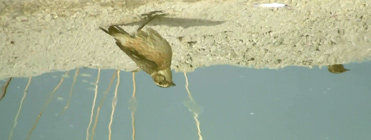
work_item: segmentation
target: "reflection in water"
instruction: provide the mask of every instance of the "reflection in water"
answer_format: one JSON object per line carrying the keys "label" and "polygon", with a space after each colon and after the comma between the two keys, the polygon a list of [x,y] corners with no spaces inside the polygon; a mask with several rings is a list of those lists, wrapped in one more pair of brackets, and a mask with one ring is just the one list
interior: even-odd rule
{"label": "reflection in water", "polygon": [[96,80],[95,84],[94,97],[92,106],[91,110],[90,119],[86,132],[86,140],[90,139],[89,138],[89,132],[91,125],[93,117],[95,105],[96,104],[96,100],[98,91],[98,86],[101,70],[102,69],[98,69],[97,79]]}
{"label": "reflection in water", "polygon": [[77,68],[75,72],[75,75],[74,76],[72,85],[70,89],[69,96],[67,103],[63,110],[60,114],[62,114],[69,108],[71,101],[72,97],[72,93],[74,86],[76,82],[77,77],[79,73],[79,68]]}
{"label": "reflection in water", "polygon": [[97,124],[99,116],[100,111],[104,101],[112,85],[113,81],[117,74],[116,72],[115,72],[110,81],[108,88],[104,93],[100,103],[97,109],[97,111],[94,125],[92,131],[92,133],[91,140],[93,140],[95,135],[95,131]]}
{"label": "reflection in water", "polygon": [[132,140],[135,140],[136,129],[135,128],[135,119],[134,112],[135,114],[137,104],[136,99],[136,85],[135,76],[135,72],[132,72],[132,76],[133,88],[133,93],[131,98],[129,102],[129,109],[131,110],[132,126]]}
{"label": "reflection in water", "polygon": [[2,93],[0,97],[0,103],[1,101],[5,96],[6,95],[8,86],[12,79],[12,77],[10,77],[3,87]]}
{"label": "reflection in water", "polygon": [[[29,140],[32,134],[32,133],[37,126],[38,123],[40,118],[50,103],[53,98],[55,94],[55,93],[59,87],[60,87],[64,80],[65,76],[62,76],[59,83],[57,85],[54,89],[50,94],[48,99],[44,105],[37,118],[33,126],[29,132],[27,137],[26,140]],[[68,75],[69,71],[68,71],[64,74],[67,75]]]}
{"label": "reflection in water", "polygon": [[333,64],[335,65],[330,65],[328,66],[328,70],[329,72],[337,74],[342,73],[347,71],[351,71],[348,69],[344,68],[343,64]]}
{"label": "reflection in water", "polygon": [[[110,90],[114,80],[117,76],[117,83],[115,88],[114,95],[112,101],[112,109],[108,126],[108,139],[111,140],[112,138],[112,129],[113,119],[115,111],[118,98],[118,89],[120,82],[120,70],[115,71],[115,72],[111,78],[110,82],[107,89],[104,93],[99,105],[96,111],[95,117],[95,121],[92,129],[91,130],[92,122],[94,117],[96,101],[98,93],[98,85],[100,80],[101,70],[102,69],[98,69],[97,77],[95,83],[94,97],[91,109],[90,120],[88,126],[86,130],[86,140],[93,140],[95,135],[95,130],[97,126],[99,116],[101,108],[106,97]],[[38,116],[31,129],[28,133],[26,140],[30,139],[32,134],[36,128],[41,117],[53,99],[56,92],[61,86],[65,80],[68,76],[69,70],[62,75],[59,82],[50,94],[47,100],[43,106]],[[135,140],[135,116],[134,116],[136,109],[136,89],[135,72],[132,72],[133,89],[133,93],[131,98],[129,102],[129,109],[131,110],[132,126],[132,139]],[[9,140],[11,140],[13,136],[15,128],[17,125],[18,118],[20,113],[22,109],[23,103],[27,95],[27,91],[30,85],[32,77],[30,77],[24,91],[24,94],[20,102],[20,105],[17,113],[14,119],[13,127],[11,128],[9,136]],[[73,79],[73,83],[70,90],[69,97],[72,98],[73,85],[75,85],[78,74],[79,76],[79,71],[77,68]],[[64,108],[64,110],[59,114],[63,114],[70,105],[71,99],[69,99],[67,104]],[[4,86],[5,89],[10,82],[11,78]],[[91,136],[90,134],[91,131]]]}
{"label": "reflection in water", "polygon": [[[119,91],[120,93],[129,93],[129,94],[124,94],[128,96],[125,97],[125,103],[129,103],[125,105],[128,105],[131,112],[131,120],[130,119],[129,116],[126,117],[126,120],[128,123],[124,122],[128,129],[126,129],[125,132],[129,132],[128,134],[125,134],[125,136],[129,136],[132,133],[132,139],[135,140],[135,135],[136,135],[135,125],[139,126],[140,129],[139,132],[146,132],[143,130],[144,127],[148,127],[151,128],[152,126],[146,123],[141,123],[144,124],[144,127],[140,127],[140,122],[145,122],[145,119],[139,119],[139,123],[135,124],[135,116],[136,114],[136,81],[135,80],[136,73],[132,73],[132,79],[126,78],[126,80],[130,81],[128,83],[131,83],[131,79],[133,83],[133,90],[131,95],[131,84],[128,89],[128,84],[126,82],[123,82],[124,79],[123,76],[125,74],[120,71],[114,71],[113,77],[110,71],[109,76],[101,76],[101,70],[99,68],[97,73],[94,71],[94,74],[97,74],[97,77],[92,77],[91,81],[96,83],[92,84],[91,87],[95,86],[95,90],[92,91],[91,94],[94,92],[94,95],[89,96],[88,103],[86,107],[78,110],[86,110],[85,117],[82,117],[83,120],[85,118],[86,122],[75,123],[72,121],[67,123],[71,123],[75,125],[82,125],[82,129],[80,128],[79,129],[83,130],[84,132],[82,132],[78,139],[82,139],[86,137],[86,140],[96,139],[102,139],[99,136],[102,136],[99,133],[102,132],[102,129],[98,128],[102,125],[97,126],[98,117],[100,115],[100,123],[103,125],[104,135],[103,138],[107,138],[108,133],[108,139],[115,139],[115,134],[119,134],[122,133],[124,129],[117,129],[115,125],[119,123],[121,124],[121,119],[115,120],[115,124],[113,124],[113,117],[118,117],[121,109],[120,108],[120,99],[122,94],[120,94],[120,98],[118,98]],[[198,103],[202,103],[205,104],[205,107],[207,107],[208,102],[203,102],[208,99],[208,97],[199,98],[200,96],[193,94],[193,98],[189,88],[189,81],[188,81],[187,73],[184,73],[185,78],[185,87],[187,92],[187,95],[184,94],[181,95],[187,96],[187,99],[184,100],[184,106],[180,106],[181,109],[176,109],[176,110],[182,110],[185,113],[185,116],[192,115],[192,118],[188,118],[189,120],[188,124],[190,124],[191,129],[187,129],[190,133],[187,132],[187,135],[196,137],[198,136],[198,140],[202,140],[203,137],[210,138],[210,132],[207,132],[205,130],[207,127],[217,128],[215,126],[210,126],[210,119],[215,119],[213,117],[211,118],[207,114],[203,114],[203,116],[207,117],[208,120],[203,120],[203,132],[201,132],[200,122],[199,117],[202,110],[200,109],[200,105],[195,101],[197,99]],[[263,105],[258,103],[260,101],[254,101],[254,100],[264,100],[264,102],[269,102],[270,100],[267,100],[270,96],[276,97],[276,94],[273,94],[274,91],[272,90],[272,94],[269,93],[271,91],[259,90],[257,92],[263,92],[266,93],[266,96],[255,97],[259,95],[255,93],[247,94],[241,94],[237,96],[241,96],[236,98],[234,101],[238,100],[237,102],[243,102],[244,101],[248,102],[248,104],[242,106],[238,104],[236,106],[240,106],[242,109],[247,109],[245,111],[241,111],[243,114],[232,114],[236,116],[236,118],[241,117],[242,121],[246,122],[241,124],[247,124],[243,127],[254,129],[263,129],[263,128],[259,128],[260,122],[254,124],[254,121],[262,121],[262,122],[267,120],[270,121],[271,117],[268,116],[273,116],[268,114],[260,115],[257,110],[272,109],[273,114],[277,114],[276,110],[285,109],[287,104],[284,104],[281,108],[272,108],[272,105],[267,105],[267,106],[260,108],[259,107],[251,107],[252,104],[256,102],[257,104],[256,106]],[[30,115],[28,111],[30,110],[26,107],[31,105],[27,104],[27,101],[32,101],[30,99],[35,96],[27,96],[27,91],[33,93],[33,91],[30,91],[34,89],[33,87],[30,87],[30,90],[28,90],[31,82],[31,78],[32,78],[33,85],[32,86],[37,87],[37,84],[42,86],[46,86],[47,84],[38,84],[41,82],[31,77],[29,79],[26,87],[23,87],[24,85],[22,85],[22,91],[24,90],[23,97],[20,95],[21,98],[17,99],[16,105],[14,106],[18,108],[11,109],[14,110],[14,116],[11,116],[11,119],[14,120],[14,124],[12,120],[10,126],[9,140],[12,139],[24,139],[26,136],[24,135],[21,136],[19,134],[20,131],[15,131],[15,127],[19,127],[17,129],[24,128],[27,127],[27,132],[30,129],[27,126],[21,126],[24,125],[24,122],[20,121],[24,119],[22,117],[27,117],[25,116],[20,116],[20,112],[23,111],[22,113],[27,114],[27,116],[33,116],[36,117],[39,111],[38,109],[36,111],[32,111],[33,113],[37,113],[34,115]],[[321,112],[325,115],[328,109],[338,109],[340,113],[340,110],[344,110],[344,108],[340,108],[336,106],[331,106],[331,108],[326,108],[326,101],[331,98],[343,99],[341,98],[339,96],[331,93],[336,93],[337,91],[336,88],[338,85],[339,87],[343,85],[339,85],[339,83],[326,84],[322,85],[319,89],[327,89],[326,93],[312,87],[317,87],[317,85],[309,85],[307,83],[300,83],[298,85],[303,87],[302,89],[294,90],[291,94],[289,94],[289,98],[292,99],[300,98],[303,97],[303,99],[309,96],[313,98],[323,99],[324,104],[318,105],[325,113]],[[68,91],[72,91],[70,89],[71,84],[67,82],[72,82],[72,76],[69,79],[64,76],[55,80],[57,83],[48,89],[47,103],[44,103],[46,100],[42,102],[43,107],[32,129],[36,129],[36,126],[39,128],[33,132],[29,133],[32,134],[32,138],[29,139],[38,139],[39,136],[38,134],[39,131],[45,131],[41,129],[44,128],[42,121],[50,121],[48,117],[47,113],[51,113],[49,111],[52,109],[53,103],[49,104],[51,96],[59,95],[59,91],[66,92],[64,98],[72,94],[68,94]],[[107,95],[106,98],[112,99],[112,112],[109,112],[110,109],[104,109],[105,108],[103,104],[102,108],[99,107],[96,109],[96,99]],[[305,108],[290,108],[295,110],[290,112],[295,114],[301,114],[301,113],[296,113],[304,110],[305,111],[307,108],[314,109],[312,110],[313,113],[318,111],[317,108],[312,108],[311,105],[315,104],[315,103],[308,102],[307,106]],[[336,79],[349,78],[347,76],[351,77],[349,74],[357,74],[358,72],[353,72],[345,75],[329,76],[331,79],[327,78],[327,80],[333,80],[334,77]],[[16,95],[12,87],[17,84],[14,78],[8,90],[9,93],[7,96]],[[72,110],[77,108],[77,106],[74,106],[74,99],[77,94],[74,94],[74,98],[72,98],[71,108],[69,108],[68,113],[65,113],[63,115],[68,115],[69,114],[76,115],[72,114]],[[312,76],[311,75],[304,75],[305,76],[294,78],[296,74],[301,73],[302,71],[298,71],[293,74],[291,79],[293,79],[294,82],[296,79],[306,79]],[[48,133],[54,135],[52,131],[67,132],[68,129],[61,129],[49,130],[42,133]],[[358,101],[368,96],[363,97],[364,95],[368,95],[363,93],[368,93],[366,92],[360,92],[359,98],[355,98],[356,96],[354,96],[354,100]],[[108,92],[113,84],[114,80],[117,80],[116,89],[113,91],[112,89],[111,92],[115,92],[112,94]],[[73,92],[84,93],[77,90],[80,88],[79,82],[76,82],[76,86]],[[61,104],[60,108],[54,109],[57,115],[65,105],[65,103]],[[97,129],[91,129],[91,124],[94,118],[94,114],[96,117],[94,127],[97,126]],[[101,89],[104,89],[99,92],[105,93],[98,97],[98,84],[101,84]],[[5,109],[11,110],[8,107],[4,107],[4,110],[0,112],[8,112],[3,114],[13,114]],[[263,80],[257,82],[255,86],[253,82],[254,88],[256,85],[263,85],[265,83],[263,78]],[[316,68],[318,71],[312,75],[323,74],[323,69],[320,70]],[[237,78],[239,83],[247,82],[248,80],[243,80],[243,78]],[[221,108],[222,105],[220,105],[215,108],[219,109],[231,110],[229,109],[231,107]],[[356,107],[362,107],[364,104],[357,104],[355,105],[353,110],[357,110]],[[369,118],[368,115],[356,114],[355,116]],[[286,101],[284,98],[279,99],[279,102],[275,103],[281,105],[282,102]],[[337,104],[343,100],[332,100],[333,104]],[[251,131],[250,133],[256,133],[258,135],[259,132],[259,136],[261,131],[263,133],[264,131],[262,130],[258,132],[258,131]],[[235,78],[243,74],[235,74],[228,77],[235,77]],[[295,129],[305,129],[306,130],[311,128],[302,128],[298,126],[295,126]],[[327,121],[327,118],[319,117],[320,121]],[[223,98],[221,95],[220,98],[216,97],[212,100],[222,100]],[[154,86],[154,88],[162,90],[171,91],[171,89],[161,89]],[[268,70],[264,72],[259,71],[255,73],[261,73],[262,74],[268,73]],[[291,90],[281,90],[280,93],[284,94],[285,91],[291,91]],[[102,120],[109,120],[109,123],[102,123]],[[357,124],[359,122],[353,123],[353,122],[348,122],[356,126],[359,125]],[[287,86],[292,84],[284,84],[286,87],[285,89],[288,89],[290,86]],[[299,122],[307,123],[305,121],[300,120],[301,117],[296,118],[297,119],[299,118]],[[14,99],[14,98],[7,98],[7,100],[2,101],[5,103],[9,101],[8,99]],[[309,71],[314,71],[314,70],[309,70],[303,67],[302,70]],[[142,111],[146,112],[146,110],[141,108],[139,109],[140,113]],[[111,104],[106,102],[105,105],[111,107]],[[120,87],[120,89],[117,87],[126,85],[127,87],[125,88]],[[248,73],[247,75],[242,75],[248,77],[248,74],[255,74],[253,71],[252,73]],[[257,112],[255,114],[245,114],[245,113]],[[199,81],[199,83],[194,86],[198,85],[199,83],[206,83],[204,81]],[[367,78],[361,78],[359,80],[363,80],[366,81]],[[104,116],[104,113],[106,111],[110,113],[107,113],[107,116]],[[284,79],[285,78],[275,77],[275,79]],[[210,90],[207,91],[209,93],[213,93],[214,91]],[[304,90],[303,93],[294,93],[294,92],[302,92],[300,90]],[[272,89],[280,89],[280,87],[278,86]],[[130,112],[128,110],[125,115],[129,115]],[[196,127],[193,126],[192,121],[195,122]],[[121,92],[123,89],[127,89],[126,92]],[[286,116],[286,113],[282,113],[281,116]],[[142,117],[152,118],[152,116],[149,117],[148,115]],[[76,72],[75,74],[78,76],[82,75]],[[107,86],[108,88],[106,92],[106,87],[102,88],[102,86]],[[230,125],[228,127],[236,127],[229,123]],[[354,68],[354,70],[358,70],[362,68]],[[176,79],[184,79],[182,77],[178,77]],[[306,93],[318,93],[316,95]],[[91,100],[94,100],[92,106],[91,106]],[[142,116],[139,114],[136,116],[138,120],[138,117]],[[40,124],[37,124],[37,121],[40,119]],[[93,132],[97,136],[91,135],[93,130]],[[111,82],[109,83],[110,77],[112,76]],[[189,112],[184,109],[188,109],[191,114],[188,114]],[[306,134],[306,133],[300,132],[301,135]],[[353,109],[345,108],[346,110],[352,110]],[[218,118],[212,121],[219,121]],[[106,128],[108,125],[109,134]],[[351,92],[351,90],[346,90],[346,92]],[[179,100],[174,100],[178,104]],[[296,100],[300,104],[302,101]],[[57,122],[61,120],[51,120]],[[34,122],[34,120],[28,121],[32,123]],[[232,129],[226,127],[225,129],[229,129],[228,131]],[[193,133],[195,134],[197,130],[197,135],[192,135]],[[216,124],[215,125],[225,125],[225,124]],[[286,71],[291,74],[292,71]],[[225,85],[234,85],[230,83]],[[200,89],[194,89],[194,90],[200,91]],[[140,96],[138,96],[139,99],[143,99]],[[254,96],[254,99],[248,97]],[[87,118],[90,116],[90,122]],[[257,117],[260,117],[259,120],[256,120]],[[329,126],[325,128],[334,128]],[[362,75],[366,74],[366,72],[363,72]],[[362,82],[359,83],[369,83],[369,82]],[[215,85],[219,83],[211,83]],[[144,95],[142,96],[151,96],[151,95]],[[213,103],[209,103],[211,107]],[[49,110],[45,110],[46,106]],[[157,116],[163,117],[161,114]],[[291,117],[288,121],[292,121]],[[129,124],[131,121],[131,129]],[[241,123],[241,122],[233,122],[233,123]],[[41,120],[41,115],[44,115]],[[107,116],[110,116],[110,121]],[[139,136],[144,136],[140,133]],[[154,83],[149,82],[150,85]],[[349,95],[344,93],[342,95]],[[162,95],[164,97],[169,95]],[[233,121],[240,121],[236,119]],[[77,139],[72,137],[70,139]],[[216,115],[216,114],[209,114],[210,115]],[[274,72],[275,76],[277,72]],[[107,77],[106,79],[101,77]],[[50,80],[46,80],[48,83]],[[182,88],[177,86],[176,88]],[[353,89],[358,92],[357,89]],[[201,96],[207,96],[205,94]],[[161,96],[156,94],[155,96]],[[364,103],[368,103],[365,100]],[[163,104],[163,105],[169,105],[169,104]],[[309,121],[308,123],[314,123]],[[3,124],[2,126],[8,126]],[[282,127],[282,126],[276,126],[276,127]],[[85,135],[85,129],[86,129],[86,135]],[[216,132],[217,130],[211,130]],[[227,133],[233,133],[233,131]],[[8,136],[8,132],[5,136]],[[163,134],[162,136],[168,136]],[[25,100],[26,97],[29,99]],[[360,113],[364,112],[361,110]],[[224,71],[225,69],[219,71]],[[324,74],[328,76],[325,72]],[[115,78],[117,74],[117,79]],[[180,98],[181,101],[183,97]],[[102,103],[104,99],[101,100]],[[90,107],[91,107],[91,112],[90,112]],[[175,120],[180,118],[175,118]],[[48,122],[48,124],[53,122]],[[313,127],[318,125],[313,125]],[[80,70],[80,73],[83,71]],[[270,75],[267,78],[272,76]],[[79,100],[82,98],[76,99]],[[287,101],[291,102],[288,99]],[[224,111],[221,111],[222,114]],[[297,123],[294,120],[295,124]],[[132,132],[129,131],[132,129]],[[120,79],[120,75],[122,79]],[[62,85],[62,81],[64,85]],[[67,86],[67,88],[63,86]],[[330,91],[329,89],[333,89]],[[99,111],[101,111],[99,115]],[[237,125],[238,127],[242,127]],[[65,75],[68,73],[66,72]],[[112,95],[113,99],[111,98]],[[344,99],[347,100],[348,98]],[[17,125],[18,122],[20,123]],[[178,74],[176,76],[179,76]],[[230,78],[232,80],[233,78]],[[327,83],[328,81],[325,81]],[[52,91],[52,93],[49,92]],[[241,100],[238,99],[241,98]],[[171,106],[173,108],[174,106]],[[183,116],[184,114],[181,114]],[[346,118],[344,118],[344,121]],[[251,123],[252,125],[249,125]],[[94,132],[96,130],[96,133]]]}
{"label": "reflection in water", "polygon": [[115,89],[114,96],[112,102],[112,110],[110,118],[109,127],[108,125],[109,133],[109,138],[107,139],[111,140],[112,136],[112,128],[113,118],[117,102],[117,94],[120,81],[120,70],[117,70],[117,83]]}
{"label": "reflection in water", "polygon": [[197,129],[199,138],[199,140],[202,140],[203,138],[201,134],[200,123],[198,119],[198,116],[200,112],[200,108],[199,106],[193,98],[189,89],[188,77],[187,76],[185,71],[184,74],[186,81],[186,85],[185,85],[188,95],[189,100],[185,102],[185,106],[189,109],[189,111],[193,113],[195,122],[196,124]]}
{"label": "reflection in water", "polygon": [[[27,95],[27,91],[29,86],[31,82],[32,77],[29,77],[29,79],[24,91],[24,94],[20,102],[20,103],[16,116],[15,115],[13,126],[10,132],[9,136],[9,140],[11,140],[13,135],[14,130],[17,124],[18,118],[23,105],[23,103]],[[8,83],[9,85],[9,81],[12,79],[10,78],[7,83],[6,85],[6,87]]]}
{"label": "reflection in water", "polygon": [[[109,121],[108,128],[108,139],[111,140],[112,138],[112,131],[113,119],[115,112],[118,98],[118,94],[120,83],[120,70],[115,71],[110,81],[107,89],[104,93],[99,105],[96,110],[95,108],[98,91],[98,86],[100,78],[101,73],[101,69],[98,69],[97,75],[95,83],[94,97],[93,102],[91,108],[90,120],[88,125],[86,129],[86,140],[94,140],[95,132],[97,125],[102,105],[107,95],[108,95],[114,80],[117,78],[117,81],[112,102],[112,108]],[[189,89],[189,84],[188,80],[187,73],[184,73],[185,81],[185,87],[188,94],[188,99],[184,103],[188,110],[191,112],[196,125],[198,138],[199,140],[203,139],[200,126],[199,115],[201,111],[200,107],[194,99]],[[33,132],[36,128],[41,117],[45,111],[48,107],[56,92],[60,87],[65,80],[66,76],[69,72],[68,71],[60,78],[59,82],[48,96],[47,100],[40,112],[37,118],[28,134],[26,139],[29,140]],[[129,108],[131,111],[131,115],[132,139],[135,140],[136,135],[135,122],[135,115],[137,102],[136,101],[136,89],[135,72],[132,72],[133,92],[130,100],[129,101]],[[32,76],[28,81],[27,85],[24,90],[24,94],[20,102],[19,106],[18,111],[14,119],[13,127],[11,128],[9,136],[9,140],[11,140],[13,136],[14,132],[20,113],[22,109],[23,103],[27,95],[27,90],[30,85]],[[78,69],[76,69],[72,84],[69,90],[68,98],[72,98],[72,94],[74,85],[76,84],[77,78],[80,74]],[[347,71],[342,64],[338,64],[329,66],[329,71],[334,68],[338,73],[341,69],[342,72]],[[68,102],[64,109],[63,113],[69,106],[72,99],[68,99]],[[95,119],[94,124],[92,130],[91,127],[95,114]],[[7,81],[10,82],[10,80]]]}

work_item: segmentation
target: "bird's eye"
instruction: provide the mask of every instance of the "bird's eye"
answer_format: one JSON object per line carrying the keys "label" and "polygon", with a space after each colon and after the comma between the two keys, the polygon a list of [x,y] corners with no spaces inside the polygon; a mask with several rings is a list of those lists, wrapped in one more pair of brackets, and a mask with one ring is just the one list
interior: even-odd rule
{"label": "bird's eye", "polygon": [[160,82],[165,81],[166,81],[166,78],[162,75],[158,75],[158,81],[162,81]]}

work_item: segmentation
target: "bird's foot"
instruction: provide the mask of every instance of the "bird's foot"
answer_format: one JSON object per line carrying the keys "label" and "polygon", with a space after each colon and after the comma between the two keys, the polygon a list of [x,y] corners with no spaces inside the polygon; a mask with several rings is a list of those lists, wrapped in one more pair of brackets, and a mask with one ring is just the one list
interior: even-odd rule
{"label": "bird's foot", "polygon": [[169,14],[165,13],[161,10],[155,10],[157,11],[152,11],[148,13],[141,14],[140,17],[142,19],[146,19],[150,20],[156,17],[159,17],[168,15]]}
{"label": "bird's foot", "polygon": [[148,20],[144,22],[137,30],[138,33],[143,27],[154,19],[158,17],[164,16],[168,15],[167,14],[160,10],[156,10],[158,11],[153,11],[148,13],[142,14],[141,15],[142,19]]}

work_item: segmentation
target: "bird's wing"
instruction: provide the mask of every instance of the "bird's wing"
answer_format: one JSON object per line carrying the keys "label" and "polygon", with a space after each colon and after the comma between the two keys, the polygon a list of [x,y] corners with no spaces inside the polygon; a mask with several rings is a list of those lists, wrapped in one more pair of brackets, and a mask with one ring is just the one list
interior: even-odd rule
{"label": "bird's wing", "polygon": [[[147,32],[141,31],[137,32],[136,39],[138,39],[142,40],[141,42],[145,48],[142,49],[150,50],[148,52],[148,54],[142,54],[145,56],[149,59],[153,60],[154,61],[158,64],[162,64],[166,66],[170,65],[171,64],[172,54],[171,46],[169,44],[161,35],[154,30],[150,28],[147,28]],[[162,59],[157,59],[157,58],[161,58]],[[161,67],[163,66],[158,66]]]}
{"label": "bird's wing", "polygon": [[126,47],[123,45],[118,41],[116,41],[117,46],[129,56],[137,65],[141,69],[149,74],[150,74],[155,70],[157,70],[158,66],[154,61],[148,59],[144,56],[134,49],[132,48]]}

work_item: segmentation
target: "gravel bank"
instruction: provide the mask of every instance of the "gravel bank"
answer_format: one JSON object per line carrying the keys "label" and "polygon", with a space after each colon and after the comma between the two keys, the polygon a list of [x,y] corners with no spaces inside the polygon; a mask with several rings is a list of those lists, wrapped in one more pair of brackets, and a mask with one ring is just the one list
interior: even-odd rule
{"label": "gravel bank", "polygon": [[341,2],[335,0],[288,0],[276,2],[288,4],[288,7],[275,9],[254,7],[254,3],[270,3],[266,1],[258,0],[253,1],[235,0],[206,0],[198,1],[194,0],[182,1],[177,0],[157,1],[131,1],[125,2],[118,0],[90,2],[86,0],[56,0],[27,2],[2,0],[0,10],[0,78],[33,76],[52,71],[63,71],[81,67],[120,69],[128,71],[136,69],[135,64],[115,45],[114,40],[99,29],[114,24],[126,24],[123,28],[132,33],[141,22],[139,16],[144,13],[156,10],[162,10],[170,15],[153,21],[149,26],[159,32],[173,46],[173,55],[172,68],[176,71],[192,71],[199,67],[223,64],[257,68],[282,68],[286,66],[302,66],[306,67],[321,66],[338,63],[360,62],[370,60],[371,56],[371,16],[371,0],[361,0]]}

